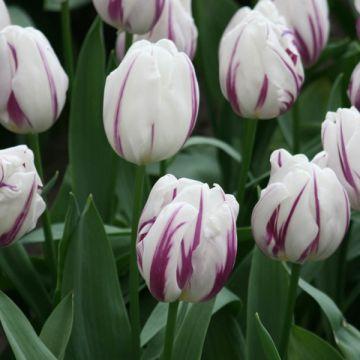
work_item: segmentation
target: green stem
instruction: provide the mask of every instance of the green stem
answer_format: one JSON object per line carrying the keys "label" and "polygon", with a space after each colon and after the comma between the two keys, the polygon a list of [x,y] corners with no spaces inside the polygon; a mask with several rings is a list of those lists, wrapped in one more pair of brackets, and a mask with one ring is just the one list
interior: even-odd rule
{"label": "green stem", "polygon": [[167,162],[168,161],[164,160],[159,162],[161,163],[159,164],[160,168],[160,177],[165,176],[167,172]]}
{"label": "green stem", "polygon": [[171,360],[174,341],[174,337],[176,324],[178,307],[179,303],[180,302],[176,301],[172,303],[169,303],[167,321],[165,337],[164,348],[163,353],[161,359],[164,360]]}
{"label": "green stem", "polygon": [[300,274],[301,268],[301,264],[293,264],[291,273],[290,284],[288,292],[287,304],[282,332],[279,349],[279,352],[281,359],[286,359],[288,346],[292,324],[293,316],[297,294],[297,290]]}
{"label": "green stem", "polygon": [[[43,244],[43,250],[49,266],[52,272],[54,277],[56,278],[56,264],[55,251],[52,231],[50,214],[47,206],[42,216],[42,222],[45,241]],[[34,157],[35,165],[39,175],[44,183],[44,174],[42,164],[41,154],[40,149],[39,138],[38,134],[29,134],[28,137],[29,146],[30,146],[34,153]]]}
{"label": "green stem", "polygon": [[293,154],[298,154],[300,151],[301,146],[300,143],[300,139],[301,131],[300,122],[299,109],[298,102],[296,102],[293,107],[292,118],[293,141]]}
{"label": "green stem", "polygon": [[133,35],[130,33],[126,32],[125,37],[125,55],[126,53],[132,45],[133,41]]}
{"label": "green stem", "polygon": [[257,120],[253,119],[244,119],[245,125],[244,129],[243,144],[242,159],[240,176],[239,180],[239,184],[237,196],[237,200],[241,207],[243,202],[245,195],[246,184],[250,167],[251,160],[252,158],[255,141],[257,125]]}
{"label": "green stem", "polygon": [[69,0],[64,0],[61,5],[61,15],[62,35],[63,47],[65,63],[66,70],[69,77],[70,87],[71,90],[71,87],[74,75],[74,59],[73,52],[72,37],[71,22],[71,18],[69,6]]}
{"label": "green stem", "polygon": [[139,284],[139,275],[137,263],[136,245],[138,225],[141,211],[144,185],[145,166],[138,166],[136,171],[134,200],[133,209],[132,231],[131,238],[130,258],[129,277],[130,301],[130,313],[132,337],[132,359],[136,360],[140,358],[140,326],[139,303],[139,296],[138,292]]}

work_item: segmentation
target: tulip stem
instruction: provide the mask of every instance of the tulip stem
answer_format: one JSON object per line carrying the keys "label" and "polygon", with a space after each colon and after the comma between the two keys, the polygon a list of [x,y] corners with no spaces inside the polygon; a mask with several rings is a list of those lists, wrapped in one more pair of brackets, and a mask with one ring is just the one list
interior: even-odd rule
{"label": "tulip stem", "polygon": [[290,282],[288,293],[287,304],[281,338],[280,342],[279,353],[282,360],[286,359],[291,330],[296,299],[297,295],[297,291],[301,268],[301,264],[293,264],[291,273]]}
{"label": "tulip stem", "polygon": [[[56,279],[56,264],[55,251],[52,231],[51,222],[51,217],[48,208],[47,206],[42,216],[42,222],[45,241],[43,244],[43,249],[46,260],[47,259],[49,267]],[[44,185],[45,180],[43,168],[42,163],[40,147],[38,134],[28,134],[28,142],[30,147],[33,151],[34,155],[34,160],[36,168],[41,179]]]}
{"label": "tulip stem", "polygon": [[176,324],[179,301],[174,301],[176,302],[169,303],[167,319],[166,332],[165,334],[164,347],[163,353],[161,359],[164,360],[171,360],[174,341],[174,337]]}
{"label": "tulip stem", "polygon": [[133,209],[132,229],[131,238],[130,258],[129,277],[130,301],[130,314],[132,338],[132,359],[136,360],[140,358],[140,326],[139,303],[139,275],[137,263],[136,243],[139,220],[141,212],[143,195],[145,171],[145,166],[138,166],[136,171],[135,184],[135,189]]}
{"label": "tulip stem", "polygon": [[248,178],[248,174],[253,153],[255,141],[257,125],[258,120],[254,119],[244,119],[243,147],[242,156],[241,170],[240,174],[238,191],[237,196],[237,200],[241,206],[243,202],[245,196],[246,184]]}
{"label": "tulip stem", "polygon": [[69,6],[69,0],[64,0],[61,5],[61,14],[62,36],[63,46],[65,65],[68,76],[69,76],[70,88],[71,89],[74,73],[74,61],[73,52],[72,37],[71,22],[71,18]]}
{"label": "tulip stem", "polygon": [[166,175],[167,169],[167,161],[165,160],[161,161],[160,161],[159,167],[160,165],[160,174],[159,172],[160,177],[162,177]]}

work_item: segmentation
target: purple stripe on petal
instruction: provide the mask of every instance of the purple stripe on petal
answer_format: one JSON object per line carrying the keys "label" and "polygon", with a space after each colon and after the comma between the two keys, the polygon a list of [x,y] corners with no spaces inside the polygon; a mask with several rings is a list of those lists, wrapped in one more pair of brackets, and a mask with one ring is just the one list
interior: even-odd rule
{"label": "purple stripe on petal", "polygon": [[1,235],[0,238],[0,245],[2,246],[6,246],[12,243],[13,242],[20,231],[28,215],[32,202],[35,193],[37,188],[35,177],[28,196],[26,200],[22,210],[18,216],[15,220],[14,224],[8,232]]}
{"label": "purple stripe on petal", "polygon": [[282,167],[282,152],[280,151],[278,151],[278,159],[277,160],[279,168],[280,167]]}
{"label": "purple stripe on petal", "polygon": [[191,93],[190,91],[191,97],[191,116],[190,123],[187,135],[187,139],[190,136],[193,131],[195,126],[198,113],[199,101],[199,97],[197,89],[197,81],[195,71],[192,64],[190,60],[186,59],[189,65],[190,75]]}
{"label": "purple stripe on petal", "polygon": [[108,12],[109,16],[112,21],[118,21],[123,22],[124,13],[123,8],[122,0],[109,0],[108,7]]}
{"label": "purple stripe on petal", "polygon": [[45,71],[48,79],[49,86],[51,98],[52,107],[53,115],[53,121],[55,122],[57,118],[58,114],[58,101],[55,82],[54,78],[49,65],[48,61],[44,52],[41,47],[37,44],[37,47],[44,66]]}
{"label": "purple stripe on petal", "polygon": [[310,64],[311,62],[311,58],[306,44],[304,40],[300,34],[297,30],[294,31],[295,39],[295,44],[305,64]]}
{"label": "purple stripe on petal", "polygon": [[8,43],[8,46],[12,55],[14,62],[15,66],[15,70],[17,70],[18,66],[18,62],[17,53],[15,48],[12,44]]}
{"label": "purple stripe on petal", "polygon": [[262,85],[260,90],[259,95],[256,106],[255,105],[255,110],[257,110],[261,109],[264,105],[267,97],[269,84],[269,80],[267,75],[265,73]]}
{"label": "purple stripe on petal", "polygon": [[151,28],[153,28],[155,26],[159,19],[161,15],[165,4],[165,0],[156,0],[155,6],[155,10],[153,22]]}
{"label": "purple stripe on petal", "polygon": [[123,82],[120,87],[119,97],[118,100],[114,116],[114,128],[113,126],[114,141],[115,147],[118,153],[123,156],[124,155],[123,151],[120,131],[121,113],[121,107],[125,90],[128,79],[132,69],[137,59],[137,56],[132,62],[129,67],[125,75]]}
{"label": "purple stripe on petal", "polygon": [[7,110],[9,117],[14,124],[20,129],[22,129],[26,123],[31,129],[33,127],[30,121],[24,113],[21,108],[18,102],[14,93],[15,92],[11,92],[7,105]]}
{"label": "purple stripe on petal", "polygon": [[173,26],[174,26],[173,21],[172,4],[171,0],[168,5],[168,39],[174,41],[172,42],[176,43],[175,34],[175,32]]}

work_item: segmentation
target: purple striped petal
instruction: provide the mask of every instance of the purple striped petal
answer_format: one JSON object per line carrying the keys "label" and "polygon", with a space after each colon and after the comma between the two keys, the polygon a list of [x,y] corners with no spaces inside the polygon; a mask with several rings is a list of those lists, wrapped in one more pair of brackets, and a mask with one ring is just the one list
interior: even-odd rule
{"label": "purple striped petal", "polygon": [[256,106],[255,105],[255,110],[257,110],[261,109],[264,105],[267,97],[269,85],[269,80],[267,75],[265,73],[262,85],[260,90],[259,95]]}
{"label": "purple striped petal", "polygon": [[187,138],[191,135],[195,127],[199,106],[199,102],[198,85],[196,76],[194,68],[191,62],[187,57],[186,59],[189,65],[191,81],[190,80],[191,88],[191,116],[189,128],[187,136]]}
{"label": "purple striped petal", "polygon": [[118,21],[123,22],[124,12],[123,7],[122,0],[109,0],[108,5],[108,13],[111,20],[116,22]]}

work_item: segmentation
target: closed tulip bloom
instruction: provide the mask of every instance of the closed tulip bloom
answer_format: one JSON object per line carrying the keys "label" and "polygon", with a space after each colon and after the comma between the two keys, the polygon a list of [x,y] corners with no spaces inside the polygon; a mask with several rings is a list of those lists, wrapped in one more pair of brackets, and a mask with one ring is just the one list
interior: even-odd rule
{"label": "closed tulip bloom", "polygon": [[329,10],[327,0],[305,0],[301,1],[297,0],[274,0],[274,2],[280,12],[285,18],[289,26],[293,28],[295,34],[296,44],[301,55],[304,65],[308,67],[314,64],[318,59],[328,40],[330,27]]}
{"label": "closed tulip bloom", "polygon": [[126,33],[124,32],[119,32],[117,36],[115,48],[117,60],[120,62],[121,62],[125,55],[126,51]]}
{"label": "closed tulip bloom", "polygon": [[1,30],[12,23],[11,22],[9,14],[6,6],[3,0],[0,0],[0,30]]}
{"label": "closed tulip bloom", "polygon": [[0,215],[1,219],[0,228],[0,247],[9,245],[19,239],[24,235],[35,228],[38,219],[45,209],[45,204],[40,194],[42,188],[42,184],[34,165],[34,159],[32,151],[25,146],[18,146],[0,151]]}
{"label": "closed tulip bloom", "polygon": [[277,150],[271,156],[271,173],[268,186],[261,192],[261,196],[253,211],[252,218],[252,228],[255,241],[261,250],[268,256],[275,259],[288,261],[296,263],[303,263],[309,260],[322,260],[328,258],[339,246],[348,228],[350,213],[348,196],[332,169],[326,167],[326,156],[322,152],[311,162],[303,155],[292,156],[286,150]]}
{"label": "closed tulip bloom", "polygon": [[171,175],[166,175],[158,180],[151,192],[140,219],[138,231],[137,245],[138,265],[141,273],[152,295],[160,301],[171,302],[179,299],[190,302],[207,301],[216,295],[223,287],[233,268],[237,252],[237,243],[236,220],[240,206],[232,195],[226,195],[218,184],[211,188],[206,184],[188,179],[177,179]]}
{"label": "closed tulip bloom", "polygon": [[360,16],[359,18],[360,14],[360,0],[355,0],[355,2],[354,2],[356,10],[358,14],[358,18],[356,24],[356,28],[358,37],[360,40]]}
{"label": "closed tulip bloom", "polygon": [[9,130],[18,133],[39,133],[47,130],[55,123],[64,107],[68,85],[68,78],[48,41],[41,32],[32,28],[22,28],[18,26],[7,26],[0,34],[0,77],[7,79],[0,84],[0,123]]}
{"label": "closed tulip bloom", "polygon": [[360,109],[360,62],[355,68],[352,74],[348,90],[348,94],[351,104],[357,108],[359,111]]}
{"label": "closed tulip bloom", "polygon": [[329,112],[325,120],[322,125],[322,138],[323,146],[328,158],[328,166],[333,169],[348,194],[350,200],[351,206],[354,210],[360,210],[360,156],[360,113],[354,106],[350,109],[338,109],[337,112]]}
{"label": "closed tulip bloom", "polygon": [[234,111],[240,116],[248,118],[265,119],[271,119],[285,112],[293,105],[299,94],[304,78],[303,66],[297,49],[294,44],[295,39],[291,30],[286,27],[284,18],[280,16],[274,4],[269,0],[263,0],[258,3],[254,10],[246,7],[242,8],[236,13],[225,31],[221,40],[219,52],[220,72],[220,83],[223,94],[230,102]]}
{"label": "closed tulip bloom", "polygon": [[173,41],[179,50],[184,52],[192,59],[194,58],[197,45],[198,32],[191,11],[191,1],[187,0],[165,0],[165,7],[159,20],[149,33],[141,36],[136,36],[133,40],[145,39],[154,42],[165,38]]}
{"label": "closed tulip bloom", "polygon": [[105,87],[104,104],[104,124],[108,140],[118,155],[133,163],[140,165],[167,159],[179,151],[193,130],[197,116],[199,104],[199,90],[195,72],[192,63],[186,54],[179,52],[171,41],[164,39],[155,44],[143,40],[132,45],[119,67],[108,76]]}
{"label": "closed tulip bloom", "polygon": [[98,13],[103,20],[103,21],[119,30],[123,30],[135,34],[143,34],[151,30],[158,20],[163,10],[165,0],[93,0],[93,3]]}

